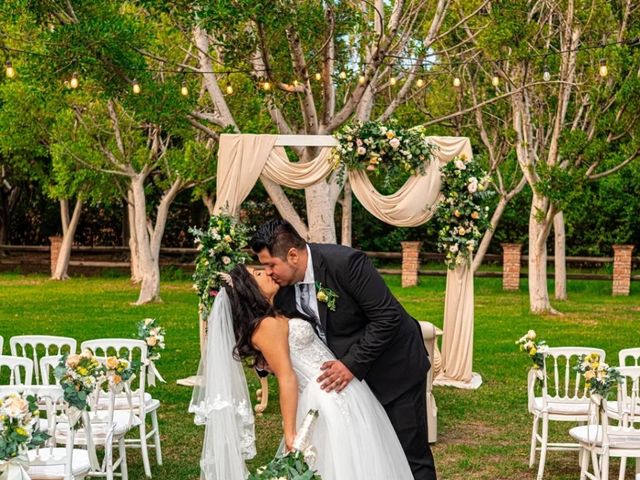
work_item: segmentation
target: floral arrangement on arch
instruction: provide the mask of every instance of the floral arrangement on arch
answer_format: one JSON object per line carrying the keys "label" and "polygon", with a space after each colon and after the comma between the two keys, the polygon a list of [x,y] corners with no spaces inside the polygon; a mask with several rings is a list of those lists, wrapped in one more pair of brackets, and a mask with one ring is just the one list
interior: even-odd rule
{"label": "floral arrangement on arch", "polygon": [[444,165],[441,169],[442,178],[441,185],[442,200],[437,205],[435,214],[438,227],[438,249],[445,253],[445,263],[449,269],[454,269],[458,266],[469,262],[473,253],[477,248],[482,237],[484,230],[491,227],[488,218],[489,207],[485,205],[487,198],[493,193],[487,190],[489,177],[477,161],[461,155]]}
{"label": "floral arrangement on arch", "polygon": [[387,125],[373,121],[368,121],[347,125],[334,135],[339,142],[338,146],[333,149],[330,159],[335,169],[340,168],[338,172],[338,179],[340,183],[344,183],[345,168],[339,167],[344,166],[348,170],[365,170],[376,174],[383,175],[385,184],[389,184],[391,177],[407,174],[424,174],[426,161],[432,160],[435,146],[427,142],[422,127],[407,129],[399,127],[396,122],[391,122]]}
{"label": "floral arrangement on arch", "polygon": [[591,394],[596,394],[601,396],[606,399],[609,395],[612,389],[621,380],[621,375],[618,370],[601,361],[599,353],[593,353],[581,356],[575,369],[585,377],[585,389]]}
{"label": "floral arrangement on arch", "polygon": [[39,412],[36,398],[31,395],[26,396],[16,393],[12,393],[0,400],[0,461],[9,462],[22,456],[30,449],[41,446],[50,438],[48,434],[39,430]]}
{"label": "floral arrangement on arch", "polygon": [[249,238],[249,228],[228,214],[223,213],[210,217],[208,229],[204,230],[193,227],[188,231],[195,236],[195,242],[199,252],[196,259],[196,267],[193,277],[194,283],[193,288],[197,291],[199,299],[199,312],[201,319],[206,320],[213,304],[215,297],[224,283],[218,272],[229,272],[239,263],[244,263],[250,258],[248,253],[242,251],[247,247]]}
{"label": "floral arrangement on arch", "polygon": [[527,353],[534,365],[534,369],[542,369],[544,365],[544,355],[548,350],[548,346],[544,340],[538,341],[536,343],[537,333],[533,330],[529,330],[526,335],[523,336],[514,343],[519,346],[519,350]]}

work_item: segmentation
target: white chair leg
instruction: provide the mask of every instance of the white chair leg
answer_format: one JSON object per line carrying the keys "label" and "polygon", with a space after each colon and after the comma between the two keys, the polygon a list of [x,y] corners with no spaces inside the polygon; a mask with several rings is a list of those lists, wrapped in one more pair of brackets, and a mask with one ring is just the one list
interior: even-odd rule
{"label": "white chair leg", "polygon": [[121,476],[122,480],[128,480],[128,473],[127,458],[126,453],[125,440],[123,436],[118,442],[120,459],[121,459],[120,468]]}
{"label": "white chair leg", "polygon": [[587,451],[583,448],[580,449],[581,455],[581,461],[580,463],[581,467],[580,476],[580,480],[586,480],[589,464],[590,456],[588,451]]}
{"label": "white chair leg", "polygon": [[625,475],[626,471],[626,463],[627,459],[626,457],[622,457],[621,456],[620,461],[619,480],[624,480]]}
{"label": "white chair leg", "polygon": [[147,438],[145,418],[141,418],[141,424],[139,428],[141,454],[142,456],[145,475],[148,478],[152,478],[151,470],[150,465],[147,444]]}
{"label": "white chair leg", "polygon": [[151,414],[152,425],[154,432],[154,440],[156,456],[157,465],[163,465],[162,459],[161,442],[159,428],[157,410],[154,410]]}
{"label": "white chair leg", "polygon": [[540,452],[539,467],[538,469],[537,480],[542,480],[544,472],[546,458],[548,438],[548,419],[547,415],[543,415],[542,420],[542,434]]}
{"label": "white chair leg", "polygon": [[601,456],[602,465],[601,470],[601,480],[608,480],[609,478],[609,455],[608,451],[604,452]]}
{"label": "white chair leg", "polygon": [[536,415],[534,415],[531,438],[531,444],[530,455],[529,468],[532,468],[535,464],[535,459],[537,443],[538,429],[539,421],[539,417]]}

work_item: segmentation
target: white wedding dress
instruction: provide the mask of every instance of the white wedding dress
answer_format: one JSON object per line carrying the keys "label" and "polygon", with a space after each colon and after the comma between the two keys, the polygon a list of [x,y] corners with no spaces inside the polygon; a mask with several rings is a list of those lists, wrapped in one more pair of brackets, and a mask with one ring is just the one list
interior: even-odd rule
{"label": "white wedding dress", "polygon": [[291,360],[298,379],[299,391],[297,422],[299,428],[309,409],[318,409],[319,415],[310,442],[318,452],[314,467],[324,480],[412,480],[413,476],[396,434],[383,408],[365,382],[354,379],[339,393],[322,391],[317,380],[321,373],[320,367],[326,361],[335,359],[334,355],[315,333],[311,324],[303,319],[289,319],[289,343]]}

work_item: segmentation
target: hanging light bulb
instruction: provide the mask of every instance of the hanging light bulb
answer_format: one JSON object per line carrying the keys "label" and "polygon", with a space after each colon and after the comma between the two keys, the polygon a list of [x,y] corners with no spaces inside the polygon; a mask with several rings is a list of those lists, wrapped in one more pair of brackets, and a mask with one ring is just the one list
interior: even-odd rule
{"label": "hanging light bulb", "polygon": [[316,73],[315,76],[315,80],[319,81],[323,78],[322,77],[321,73]]}
{"label": "hanging light bulb", "polygon": [[300,82],[296,79],[293,80],[293,85],[294,87],[298,87],[300,84]]}
{"label": "hanging light bulb", "polygon": [[459,88],[461,86],[461,82],[460,78],[456,76],[453,80],[453,85],[455,88]]}
{"label": "hanging light bulb", "polygon": [[181,87],[180,91],[183,96],[187,96],[189,95],[189,91],[186,82],[183,82]]}
{"label": "hanging light bulb", "polygon": [[393,76],[390,79],[390,85],[394,86],[395,85],[397,84],[397,78]]}
{"label": "hanging light bulb", "polygon": [[134,94],[139,94],[141,91],[141,87],[137,80],[135,79],[134,78],[132,89]]}
{"label": "hanging light bulb", "polygon": [[345,79],[347,78],[347,75],[345,71],[341,71],[339,74],[339,78],[344,80]]}
{"label": "hanging light bulb", "polygon": [[491,82],[494,87],[497,87],[499,85],[500,81],[499,77],[496,75],[495,74],[492,78]]}
{"label": "hanging light bulb", "polygon": [[263,83],[263,90],[265,91],[269,91],[271,89],[271,85],[270,82],[267,81]]}
{"label": "hanging light bulb", "polygon": [[70,88],[74,89],[78,88],[79,84],[79,81],[77,72],[74,72],[69,83]]}
{"label": "hanging light bulb", "polygon": [[549,81],[551,77],[550,71],[549,70],[548,65],[545,64],[543,74],[543,80],[545,81]]}
{"label": "hanging light bulb", "polygon": [[366,78],[365,75],[360,75],[358,79],[358,81],[360,84],[364,84],[366,82]]}
{"label": "hanging light bulb", "polygon": [[425,83],[423,79],[421,78],[420,78],[416,81],[416,85],[418,88],[422,88],[423,87]]}
{"label": "hanging light bulb", "polygon": [[7,60],[6,63],[6,76],[9,78],[13,78],[16,76],[16,72],[10,60]]}
{"label": "hanging light bulb", "polygon": [[228,83],[226,87],[226,92],[228,95],[232,95],[234,92],[233,86],[229,83]]}
{"label": "hanging light bulb", "polygon": [[603,58],[601,58],[600,61],[599,71],[599,75],[604,78],[605,77],[608,75],[608,68],[606,62],[607,61]]}

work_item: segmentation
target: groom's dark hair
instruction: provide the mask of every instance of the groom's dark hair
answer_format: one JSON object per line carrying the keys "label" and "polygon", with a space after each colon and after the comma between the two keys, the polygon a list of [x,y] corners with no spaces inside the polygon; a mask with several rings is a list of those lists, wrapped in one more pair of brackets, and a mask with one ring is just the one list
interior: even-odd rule
{"label": "groom's dark hair", "polygon": [[253,251],[257,254],[266,248],[272,256],[278,257],[284,260],[290,248],[303,249],[306,245],[306,241],[302,238],[291,224],[285,220],[279,219],[275,219],[267,222],[260,226],[251,239],[249,243]]}

